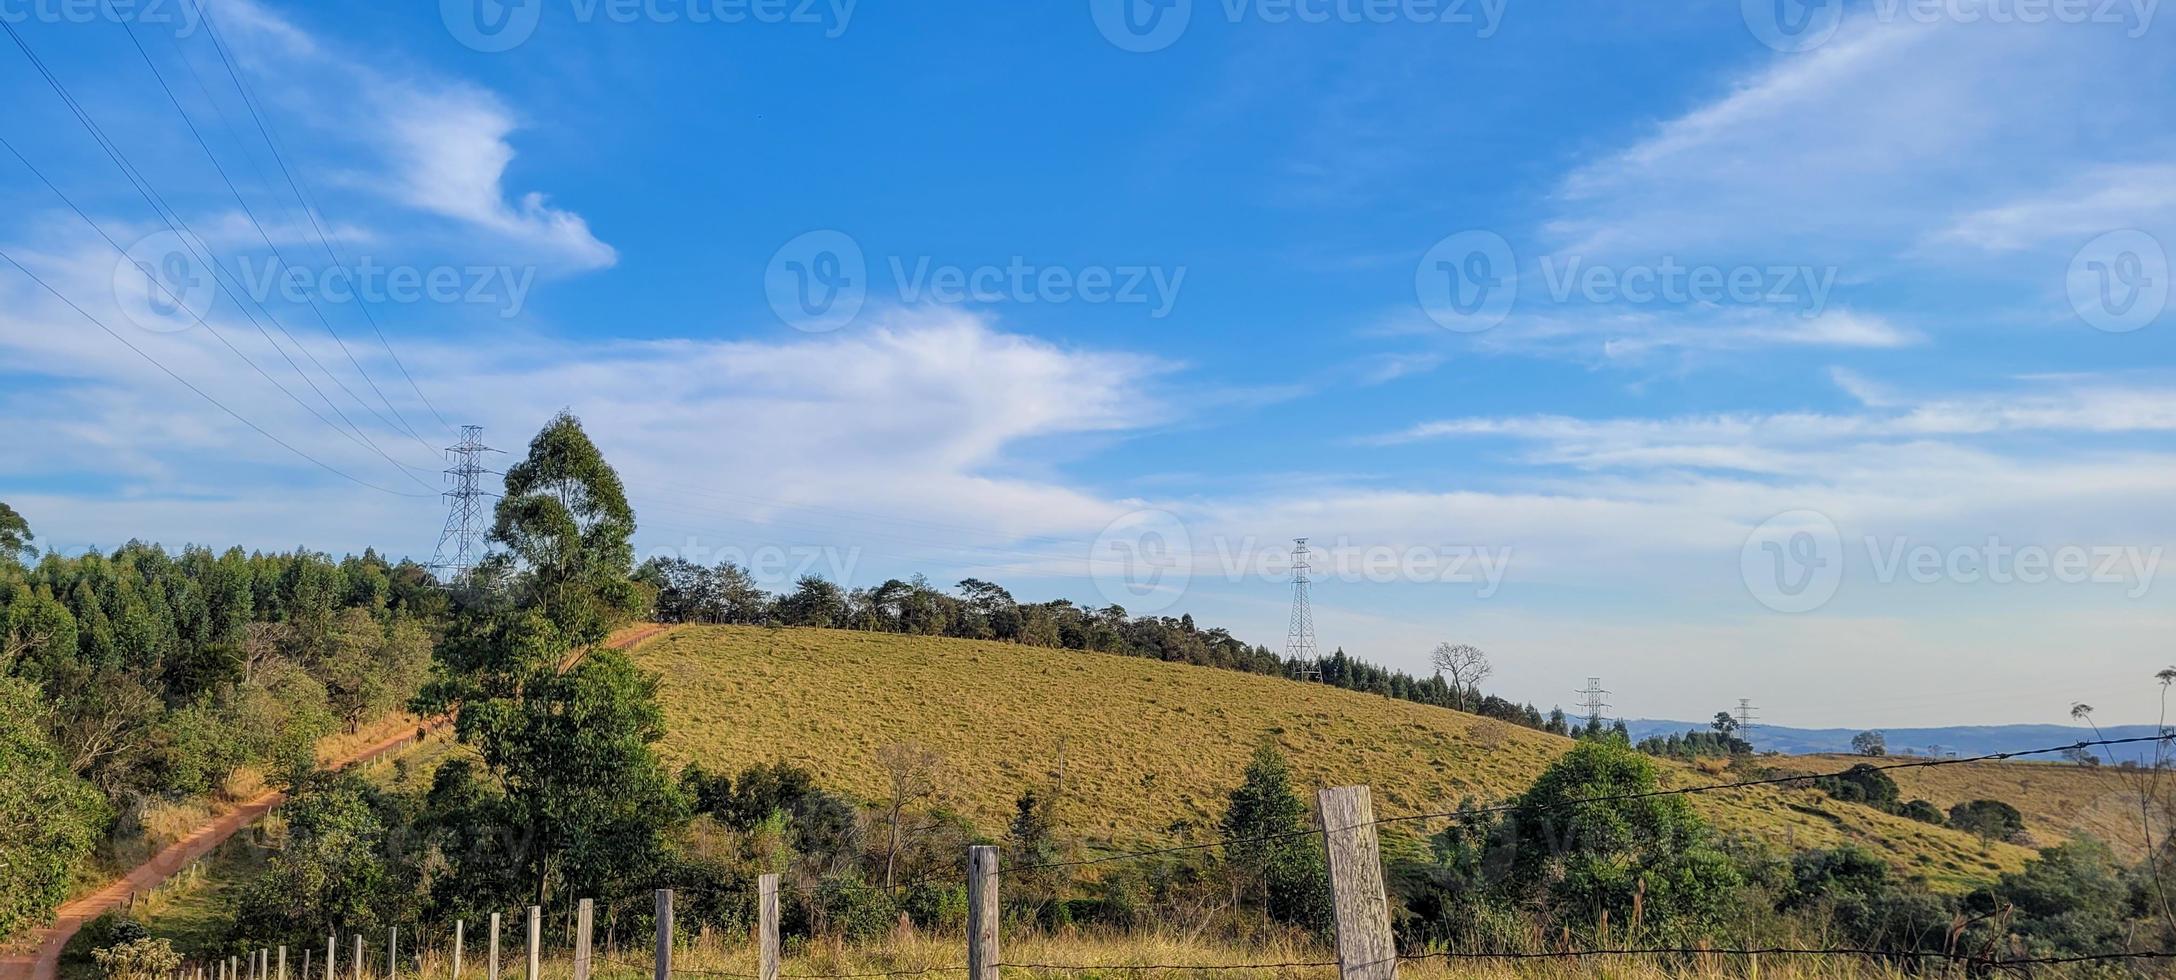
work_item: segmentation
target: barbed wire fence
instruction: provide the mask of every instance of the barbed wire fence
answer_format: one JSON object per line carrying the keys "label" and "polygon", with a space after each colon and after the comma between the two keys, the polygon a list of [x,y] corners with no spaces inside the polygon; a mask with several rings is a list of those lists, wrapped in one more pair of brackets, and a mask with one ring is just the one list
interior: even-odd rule
{"label": "barbed wire fence", "polygon": [[[675,965],[674,888],[654,891],[652,958],[646,963],[620,957],[609,936],[604,956],[595,955],[595,902],[584,897],[550,912],[566,915],[574,980],[596,980],[599,966],[624,974],[733,980],[857,980],[965,973],[970,980],[998,980],[1004,968],[1039,973],[1196,971],[1215,972],[1334,969],[1341,980],[1395,980],[1397,967],[1404,963],[1632,958],[1849,958],[1867,961],[1929,961],[1962,966],[1973,974],[2054,966],[2176,961],[2176,950],[2117,950],[2069,955],[2007,956],[1966,951],[1840,946],[1648,946],[1522,951],[1448,950],[1401,954],[1395,949],[1376,827],[1419,822],[1457,822],[1504,814],[1525,815],[1574,807],[1768,787],[1803,787],[1857,770],[1892,771],[1998,761],[2141,743],[2176,741],[2176,734],[2088,740],[2058,746],[1969,756],[1863,763],[1836,772],[1786,775],[1586,797],[1545,804],[1510,804],[1375,817],[1368,786],[1330,787],[1318,793],[1319,826],[1306,830],[1192,843],[1002,868],[994,845],[971,845],[962,871],[918,877],[895,885],[895,889],[934,883],[965,883],[968,894],[964,963],[865,972],[787,973],[781,969],[779,874],[760,875],[753,894],[735,888],[731,898],[754,901],[755,973]],[[1318,836],[1322,838],[1330,876],[1336,958],[1247,963],[1068,964],[1004,960],[1001,954],[1000,878]],[[368,970],[365,936],[355,932],[347,970],[341,970],[339,935],[328,935],[322,962],[303,952],[299,980],[401,980],[401,934],[397,926],[387,929],[383,970]],[[289,948],[283,945],[220,958],[189,957],[170,974],[176,980],[288,980]],[[543,964],[543,906],[515,910],[524,928],[522,980],[539,980]],[[494,911],[488,918],[484,980],[501,980],[504,916]],[[468,920],[459,918],[451,928],[451,980],[475,969],[467,960]],[[421,972],[426,954],[419,941],[406,960]]]}

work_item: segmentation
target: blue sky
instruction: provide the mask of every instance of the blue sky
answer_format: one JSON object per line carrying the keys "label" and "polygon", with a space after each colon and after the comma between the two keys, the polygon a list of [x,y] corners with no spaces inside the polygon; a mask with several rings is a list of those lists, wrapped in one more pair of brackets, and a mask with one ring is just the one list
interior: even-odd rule
{"label": "blue sky", "polygon": [[144,539],[430,556],[443,517],[436,451],[463,422],[510,450],[560,407],[580,414],[631,486],[644,553],[755,561],[779,580],[812,569],[860,586],[911,572],[1195,617],[1281,650],[1290,537],[1313,539],[1320,643],[1416,671],[1439,640],[1480,644],[1499,664],[1491,688],[1548,707],[1597,674],[1623,714],[1702,717],[1748,696],[1779,724],[1886,725],[2059,720],[2073,700],[2101,705],[2104,722],[2152,720],[2175,586],[2159,577],[2176,474],[2167,248],[2176,228],[2176,49],[2154,3],[1607,4],[1327,3],[1132,0],[1138,36],[1115,1],[966,6],[458,0],[410,5],[204,0],[109,6],[16,0],[0,13],[163,203],[148,204],[12,41],[0,47],[0,79],[14,95],[0,134],[55,186],[0,152],[0,248],[75,305],[0,261],[0,492],[60,551]]}

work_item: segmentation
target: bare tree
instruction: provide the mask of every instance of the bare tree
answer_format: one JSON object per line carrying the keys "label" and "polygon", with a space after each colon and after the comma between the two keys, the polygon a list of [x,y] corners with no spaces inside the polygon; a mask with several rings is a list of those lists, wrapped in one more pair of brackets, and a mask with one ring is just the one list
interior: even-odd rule
{"label": "bare tree", "polygon": [[937,793],[937,778],[943,762],[941,754],[913,743],[885,745],[877,750],[877,760],[887,773],[890,789],[885,812],[887,834],[884,875],[886,889],[893,887],[898,855],[925,828],[908,820],[909,812],[918,805],[935,797]]}
{"label": "bare tree", "polygon": [[1478,684],[1492,673],[1493,667],[1483,651],[1472,645],[1444,643],[1438,644],[1431,654],[1430,660],[1439,678],[1447,678],[1459,708],[1467,709],[1467,691],[1478,693]]}

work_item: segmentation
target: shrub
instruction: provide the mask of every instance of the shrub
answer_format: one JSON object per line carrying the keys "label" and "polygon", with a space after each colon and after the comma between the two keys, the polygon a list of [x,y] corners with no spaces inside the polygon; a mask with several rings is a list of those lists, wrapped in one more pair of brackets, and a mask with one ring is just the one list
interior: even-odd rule
{"label": "shrub", "polygon": [[181,965],[182,958],[168,939],[143,937],[92,951],[92,958],[107,980],[159,980],[174,973]]}
{"label": "shrub", "polygon": [[2012,840],[2022,834],[2024,826],[2021,814],[2015,807],[2001,801],[1989,799],[1980,799],[1957,804],[1949,812],[1949,825],[1956,829],[1976,834],[1988,840]]}
{"label": "shrub", "polygon": [[1935,804],[1923,799],[1915,799],[1905,804],[1896,811],[1900,816],[1939,826],[1945,822],[1945,815]]}

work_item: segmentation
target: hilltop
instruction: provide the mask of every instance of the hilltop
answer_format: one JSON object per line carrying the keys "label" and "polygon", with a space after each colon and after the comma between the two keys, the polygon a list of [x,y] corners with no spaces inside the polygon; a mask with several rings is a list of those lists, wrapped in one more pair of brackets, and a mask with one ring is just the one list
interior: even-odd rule
{"label": "hilltop", "polygon": [[[873,800],[885,796],[885,775],[875,755],[886,744],[916,742],[946,754],[942,785],[949,804],[988,833],[1002,830],[1018,792],[1064,771],[1066,795],[1061,817],[1071,834],[1093,846],[1122,848],[1210,838],[1226,794],[1258,741],[1272,738],[1291,757],[1297,777],[1309,784],[1369,783],[1379,815],[1450,811],[1464,798],[1493,802],[1520,792],[1572,741],[1462,712],[1277,678],[1128,657],[999,643],[820,628],[685,627],[635,650],[636,661],[662,675],[668,734],[660,748],[669,761],[730,770],[765,761],[791,761],[812,770],[824,784]],[[1792,849],[1856,842],[1942,887],[1960,888],[2021,866],[2031,852],[1830,799],[1814,790],[1761,788],[1695,796],[1693,801],[1718,827]],[[1721,781],[1690,768],[1662,762],[1670,785]]]}

